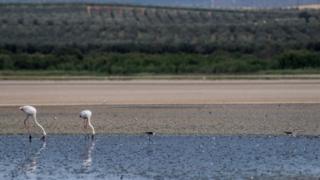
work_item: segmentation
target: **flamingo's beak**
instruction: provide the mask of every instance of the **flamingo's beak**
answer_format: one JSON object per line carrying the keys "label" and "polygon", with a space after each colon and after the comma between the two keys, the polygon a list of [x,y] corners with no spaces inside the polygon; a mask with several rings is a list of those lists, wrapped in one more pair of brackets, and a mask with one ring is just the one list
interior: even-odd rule
{"label": "flamingo's beak", "polygon": [[20,109],[22,112],[23,108],[24,107],[19,107],[19,111]]}

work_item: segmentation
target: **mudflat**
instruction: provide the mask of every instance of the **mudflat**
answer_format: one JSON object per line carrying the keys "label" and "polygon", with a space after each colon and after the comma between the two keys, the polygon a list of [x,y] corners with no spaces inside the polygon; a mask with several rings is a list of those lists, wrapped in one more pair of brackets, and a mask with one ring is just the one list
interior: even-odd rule
{"label": "mudflat", "polygon": [[[97,133],[118,134],[143,134],[144,132],[151,131],[161,134],[186,134],[201,135],[206,134],[219,135],[262,134],[271,134],[275,135],[284,134],[285,131],[290,131],[302,135],[320,135],[320,104],[222,104],[220,105],[99,105],[77,106],[37,106],[38,112],[37,119],[45,128],[49,134],[54,134],[67,133],[76,134],[90,132],[83,129],[83,121],[79,117],[80,110],[87,109],[91,109],[93,112],[92,122],[96,129]],[[9,134],[26,133],[23,124],[24,114],[19,111],[17,107],[0,107],[0,134]],[[38,127],[33,127],[33,133],[41,133]]]}
{"label": "mudflat", "polygon": [[[78,114],[82,109],[89,109],[93,111],[93,117],[92,122],[96,128],[97,133],[124,134],[138,134],[151,131],[161,134],[266,134],[283,134],[287,131],[303,135],[320,135],[320,80],[225,80],[221,81],[0,81],[0,134],[9,134],[26,133],[23,124],[24,114],[17,109],[19,105],[29,104],[37,106],[38,112],[38,120],[46,129],[49,134],[72,133],[85,133],[83,123]],[[38,128],[34,127],[33,132],[40,133]]]}

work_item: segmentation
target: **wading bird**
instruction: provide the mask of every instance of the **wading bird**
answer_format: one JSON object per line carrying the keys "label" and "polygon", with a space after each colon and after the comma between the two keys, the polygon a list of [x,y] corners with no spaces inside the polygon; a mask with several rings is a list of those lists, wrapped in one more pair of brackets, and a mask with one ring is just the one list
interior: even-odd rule
{"label": "wading bird", "polygon": [[80,118],[84,119],[84,128],[87,129],[89,125],[92,130],[92,139],[93,139],[95,134],[95,130],[92,124],[91,125],[91,120],[92,112],[89,110],[84,110],[80,112]]}
{"label": "wading bird", "polygon": [[30,116],[32,117],[36,125],[40,127],[43,133],[43,135],[41,139],[41,140],[45,140],[46,139],[46,135],[47,135],[44,129],[41,125],[37,120],[36,116],[37,112],[36,108],[32,106],[27,105],[25,106],[21,106],[19,109],[25,113],[26,113],[27,116],[26,117],[24,121],[24,125],[27,129],[29,134],[29,140],[31,141],[32,138],[30,130],[30,125],[28,120]]}

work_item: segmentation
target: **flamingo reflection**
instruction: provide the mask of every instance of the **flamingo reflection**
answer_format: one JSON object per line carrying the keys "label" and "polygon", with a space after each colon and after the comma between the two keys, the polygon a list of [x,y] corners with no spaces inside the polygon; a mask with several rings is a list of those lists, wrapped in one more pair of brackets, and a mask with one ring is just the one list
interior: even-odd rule
{"label": "flamingo reflection", "polygon": [[37,169],[38,165],[37,161],[41,154],[46,148],[46,144],[45,140],[42,144],[41,148],[36,152],[35,153],[30,155],[26,160],[24,165],[23,166],[23,171],[27,173],[32,173]]}
{"label": "flamingo reflection", "polygon": [[95,146],[95,140],[90,140],[89,143],[86,144],[85,151],[83,155],[82,169],[86,169],[85,170],[90,168],[92,164],[92,154],[94,150]]}

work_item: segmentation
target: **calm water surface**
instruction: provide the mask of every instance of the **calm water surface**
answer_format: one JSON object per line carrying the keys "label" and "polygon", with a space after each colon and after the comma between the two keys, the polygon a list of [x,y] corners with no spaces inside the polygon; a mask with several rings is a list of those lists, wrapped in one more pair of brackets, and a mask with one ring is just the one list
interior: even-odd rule
{"label": "calm water surface", "polygon": [[260,136],[152,136],[149,141],[148,136],[98,135],[94,141],[82,135],[51,135],[45,144],[36,137],[30,144],[26,136],[18,136],[0,136],[0,179],[128,179],[207,179],[224,178],[231,179],[266,178],[274,177],[281,178],[289,178],[296,177],[305,178],[320,177],[320,138],[316,137]]}

